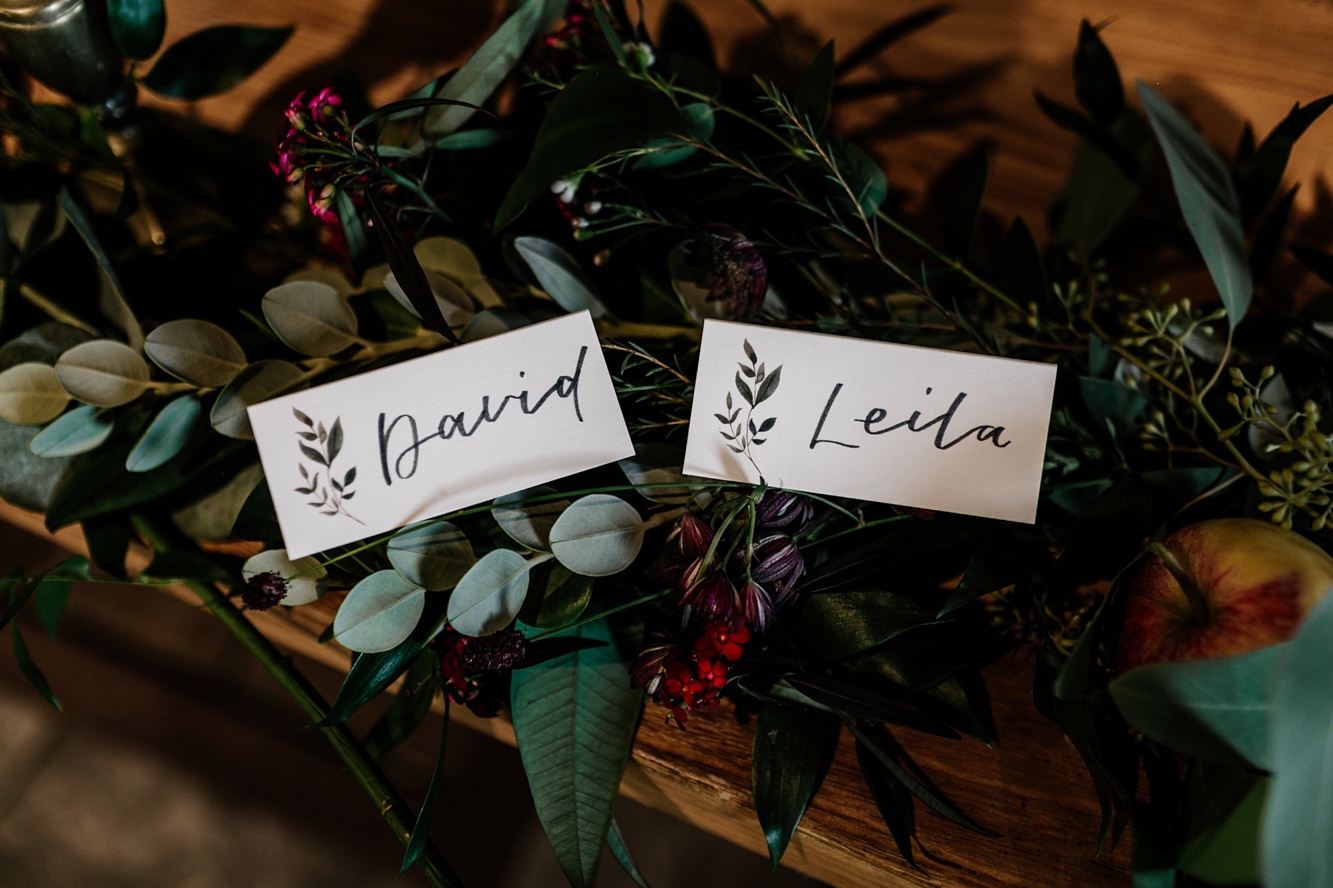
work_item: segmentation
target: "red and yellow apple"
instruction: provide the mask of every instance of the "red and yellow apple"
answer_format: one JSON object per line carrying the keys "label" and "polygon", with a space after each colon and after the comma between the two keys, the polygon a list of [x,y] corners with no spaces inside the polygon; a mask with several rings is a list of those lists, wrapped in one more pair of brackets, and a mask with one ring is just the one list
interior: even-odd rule
{"label": "red and yellow apple", "polygon": [[1267,522],[1250,519],[1218,519],[1192,524],[1152,543],[1124,587],[1124,615],[1117,646],[1117,668],[1121,672],[1146,664],[1232,656],[1288,640],[1304,616],[1333,586],[1333,558],[1303,536]]}

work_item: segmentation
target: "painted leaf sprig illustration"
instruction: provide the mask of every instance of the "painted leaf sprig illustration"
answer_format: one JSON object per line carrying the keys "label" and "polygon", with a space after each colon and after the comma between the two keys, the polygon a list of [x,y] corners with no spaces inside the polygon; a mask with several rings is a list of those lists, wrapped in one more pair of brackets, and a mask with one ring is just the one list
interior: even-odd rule
{"label": "painted leaf sprig illustration", "polygon": [[304,458],[323,468],[308,469],[304,461],[297,466],[306,485],[294,489],[298,493],[315,497],[306,504],[319,510],[321,514],[332,516],[341,514],[359,523],[363,523],[346,509],[345,501],[355,497],[353,486],[357,472],[355,465],[339,475],[334,468],[334,463],[342,449],[344,434],[339,416],[328,429],[322,422],[317,423],[300,410],[293,408],[293,414],[305,428],[297,432],[300,450]]}
{"label": "painted leaf sprig illustration", "polygon": [[727,447],[733,452],[744,455],[762,476],[751,449],[766,442],[768,433],[777,425],[777,417],[758,419],[755,415],[755,409],[775,393],[780,382],[782,364],[769,372],[747,339],[742,345],[748,362],[738,362],[738,370],[734,378],[735,388],[745,406],[737,405],[731,391],[726,395],[726,414],[718,413],[714,415],[723,426],[719,433],[728,441]]}

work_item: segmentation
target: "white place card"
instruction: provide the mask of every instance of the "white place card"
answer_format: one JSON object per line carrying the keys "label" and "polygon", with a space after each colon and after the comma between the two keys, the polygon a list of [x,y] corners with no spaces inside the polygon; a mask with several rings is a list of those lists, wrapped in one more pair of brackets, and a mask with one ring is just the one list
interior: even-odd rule
{"label": "white place card", "polygon": [[1054,365],[711,320],[705,322],[683,471],[688,475],[756,483],[761,477],[775,487],[1028,523],[1034,522],[1056,374]]}
{"label": "white place card", "polygon": [[289,557],[298,558],[634,455],[634,451],[590,317],[584,311],[250,406],[249,415]]}

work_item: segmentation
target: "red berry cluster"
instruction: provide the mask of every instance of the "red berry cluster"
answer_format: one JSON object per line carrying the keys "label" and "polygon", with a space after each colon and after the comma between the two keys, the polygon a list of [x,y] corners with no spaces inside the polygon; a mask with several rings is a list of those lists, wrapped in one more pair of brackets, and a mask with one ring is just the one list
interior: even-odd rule
{"label": "red berry cluster", "polygon": [[651,699],[669,709],[670,717],[683,727],[691,711],[715,709],[731,666],[741,657],[745,645],[750,639],[750,632],[744,624],[733,625],[720,621],[711,621],[704,624],[702,632],[689,648],[676,644],[659,648],[662,657],[655,673],[645,684]]}

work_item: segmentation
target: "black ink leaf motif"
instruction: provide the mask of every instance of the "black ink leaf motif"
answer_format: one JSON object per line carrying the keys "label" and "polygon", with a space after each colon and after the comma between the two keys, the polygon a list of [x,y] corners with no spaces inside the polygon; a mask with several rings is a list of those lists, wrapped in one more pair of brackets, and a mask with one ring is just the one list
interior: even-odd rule
{"label": "black ink leaf motif", "polygon": [[740,447],[733,445],[727,445],[729,450],[738,453],[744,453],[744,449]]}
{"label": "black ink leaf motif", "polygon": [[760,363],[755,374],[756,385],[762,383],[766,376],[765,364]]}
{"label": "black ink leaf motif", "polygon": [[309,481],[309,475],[306,468],[303,464],[298,464],[298,468],[302,476],[305,480]]}
{"label": "black ink leaf motif", "polygon": [[324,425],[321,421],[317,426],[316,430],[318,435],[318,439],[322,445],[327,439],[327,433]]}
{"label": "black ink leaf motif", "polygon": [[752,364],[757,363],[757,356],[755,351],[747,339],[743,341],[743,348],[746,355]]}
{"label": "black ink leaf motif", "polygon": [[780,380],[782,367],[780,366],[775,369],[771,375],[767,377],[759,387],[756,398],[756,404],[761,403],[771,397],[777,388]]}
{"label": "black ink leaf motif", "polygon": [[293,413],[298,420],[308,427],[313,429],[314,425],[310,417],[298,409],[293,408]]}
{"label": "black ink leaf motif", "polygon": [[[732,394],[728,391],[726,398],[726,409],[730,411],[733,409],[733,403]],[[735,420],[729,420],[730,422]]]}
{"label": "black ink leaf motif", "polygon": [[748,377],[755,377],[755,370],[743,364],[738,364],[741,373]]}
{"label": "black ink leaf motif", "polygon": [[356,491],[350,491],[346,493],[341,497],[345,500],[349,500],[354,497]]}
{"label": "black ink leaf motif", "polygon": [[739,372],[735,377],[735,386],[745,402],[753,407],[754,404],[753,395],[751,389],[743,380]]}
{"label": "black ink leaf motif", "polygon": [[757,435],[759,432],[757,425],[751,418],[748,422],[748,427],[751,435]]}
{"label": "black ink leaf motif", "polygon": [[328,445],[329,461],[331,462],[337,457],[341,450],[343,441],[343,432],[340,417],[335,419],[332,427],[330,433]]}
{"label": "black ink leaf motif", "polygon": [[762,422],[759,426],[758,431],[760,433],[766,432],[772,429],[776,425],[777,419],[776,417],[770,417]]}
{"label": "black ink leaf motif", "polygon": [[728,424],[732,421],[727,416],[720,413],[715,413],[714,416],[720,423],[724,424]]}
{"label": "black ink leaf motif", "polygon": [[752,438],[751,444],[756,445],[760,445],[764,443],[768,439]]}
{"label": "black ink leaf motif", "polygon": [[304,495],[308,495],[314,492],[314,487],[299,487],[294,489],[294,491],[300,494]]}
{"label": "black ink leaf motif", "polygon": [[351,485],[354,481],[356,477],[356,468],[354,466],[346,472],[343,480],[343,484],[345,487]]}
{"label": "black ink leaf motif", "polygon": [[305,444],[300,444],[299,446],[302,453],[305,457],[321,465],[327,466],[327,462],[323,454],[311,447]]}
{"label": "black ink leaf motif", "polygon": [[312,432],[297,432],[298,436],[304,440],[308,441],[313,442],[317,440],[317,436]]}
{"label": "black ink leaf motif", "polygon": [[335,479],[331,478],[330,482],[335,491],[336,492],[341,494],[343,491],[342,485]]}

